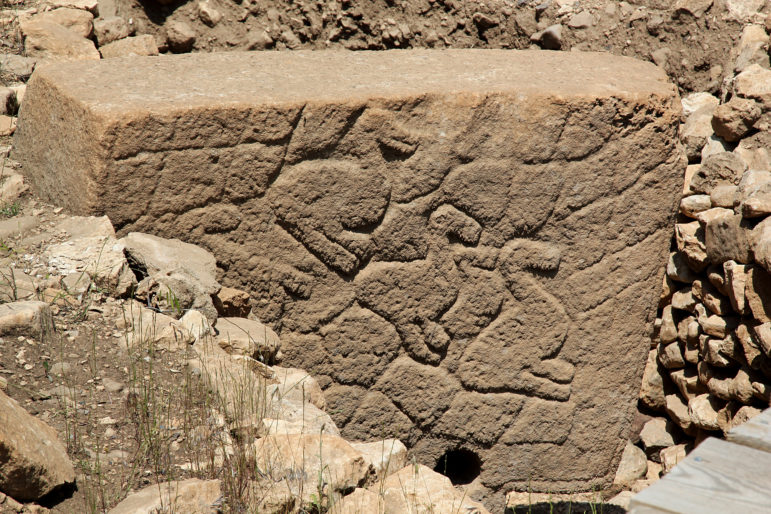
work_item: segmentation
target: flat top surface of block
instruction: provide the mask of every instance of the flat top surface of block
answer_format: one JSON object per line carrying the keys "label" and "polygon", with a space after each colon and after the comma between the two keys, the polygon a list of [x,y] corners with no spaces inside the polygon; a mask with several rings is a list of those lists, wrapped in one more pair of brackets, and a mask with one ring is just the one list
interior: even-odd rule
{"label": "flat top surface of block", "polygon": [[238,52],[113,59],[93,62],[87,61],[51,65],[38,71],[67,92],[72,97],[100,110],[158,110],[166,108],[232,104],[281,103],[381,97],[400,97],[429,93],[508,91],[526,95],[600,95],[671,94],[672,88],[664,72],[652,64],[629,58],[597,53],[494,50],[405,50],[380,52]]}

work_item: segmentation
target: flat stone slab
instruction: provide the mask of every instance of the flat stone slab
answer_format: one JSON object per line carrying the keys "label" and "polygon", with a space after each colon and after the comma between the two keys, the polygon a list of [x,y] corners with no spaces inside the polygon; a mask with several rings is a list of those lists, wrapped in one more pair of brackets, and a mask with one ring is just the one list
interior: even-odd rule
{"label": "flat stone slab", "polygon": [[120,59],[41,66],[30,80],[16,135],[16,156],[36,193],[79,214],[107,214],[122,233],[140,231],[200,244],[217,256],[225,284],[251,291],[256,315],[280,334],[286,364],[309,370],[324,388],[331,413],[345,436],[356,441],[398,437],[430,468],[448,451],[482,463],[479,481],[488,492],[589,490],[612,481],[625,442],[642,375],[685,160],[677,138],[679,98],[662,71],[651,64],[605,54],[483,50],[231,53]]}

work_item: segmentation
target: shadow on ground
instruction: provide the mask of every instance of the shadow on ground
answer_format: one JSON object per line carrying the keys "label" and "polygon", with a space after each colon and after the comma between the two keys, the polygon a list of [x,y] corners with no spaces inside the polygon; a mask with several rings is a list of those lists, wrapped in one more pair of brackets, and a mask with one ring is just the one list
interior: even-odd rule
{"label": "shadow on ground", "polygon": [[555,502],[553,503],[543,502],[530,505],[522,505],[514,507],[507,507],[504,514],[625,514],[627,511],[621,507],[615,505],[601,504],[597,504],[585,502]]}

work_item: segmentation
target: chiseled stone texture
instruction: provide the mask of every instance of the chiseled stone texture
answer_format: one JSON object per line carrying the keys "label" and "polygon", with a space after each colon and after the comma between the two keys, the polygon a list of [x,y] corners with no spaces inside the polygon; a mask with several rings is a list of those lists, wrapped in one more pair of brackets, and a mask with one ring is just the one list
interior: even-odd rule
{"label": "chiseled stone texture", "polygon": [[462,447],[476,452],[482,460],[481,483],[490,490],[572,491],[610,483],[623,450],[642,375],[685,160],[676,133],[681,108],[675,90],[654,65],[605,54],[461,50],[442,51],[243,53],[206,54],[53,65],[37,71],[29,85],[16,136],[16,153],[32,186],[45,198],[81,214],[108,214],[121,233],[140,231],[182,238],[211,249],[224,273],[224,283],[251,292],[257,317],[280,333],[286,363],[309,370],[326,390],[332,413],[347,439],[364,440],[397,437],[411,447],[420,461],[432,467],[446,450]]}

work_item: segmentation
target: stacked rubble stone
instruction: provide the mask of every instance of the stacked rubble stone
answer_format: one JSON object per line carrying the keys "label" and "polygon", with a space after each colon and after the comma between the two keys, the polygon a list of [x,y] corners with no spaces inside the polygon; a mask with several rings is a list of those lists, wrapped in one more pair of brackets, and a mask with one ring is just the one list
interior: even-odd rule
{"label": "stacked rubble stone", "polygon": [[707,93],[695,93],[684,97],[681,138],[690,159],[660,302],[660,309],[640,397],[643,406],[667,414],[689,437],[729,430],[767,407],[771,399],[771,217],[771,160],[768,149],[771,142],[771,74],[768,51],[769,37],[762,25],[748,25],[733,53],[735,75],[723,83],[720,99]]}

